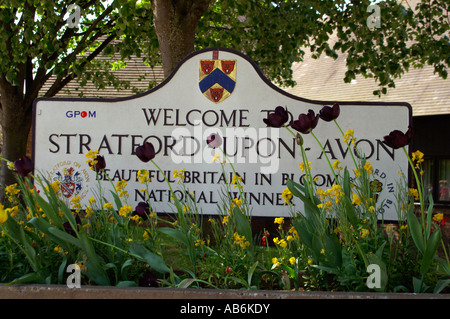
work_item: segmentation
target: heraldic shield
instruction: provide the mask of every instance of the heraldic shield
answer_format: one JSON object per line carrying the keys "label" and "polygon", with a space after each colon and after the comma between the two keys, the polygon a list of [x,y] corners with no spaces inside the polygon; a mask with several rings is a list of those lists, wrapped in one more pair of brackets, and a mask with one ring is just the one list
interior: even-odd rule
{"label": "heraldic shield", "polygon": [[221,102],[230,96],[235,87],[236,81],[236,60],[218,60],[218,51],[213,51],[213,60],[200,60],[199,71],[199,87],[204,96],[215,103]]}

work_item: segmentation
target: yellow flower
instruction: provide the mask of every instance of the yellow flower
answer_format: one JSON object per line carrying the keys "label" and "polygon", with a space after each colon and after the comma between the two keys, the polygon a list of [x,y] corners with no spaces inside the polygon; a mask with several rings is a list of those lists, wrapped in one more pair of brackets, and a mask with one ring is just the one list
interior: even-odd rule
{"label": "yellow flower", "polygon": [[297,231],[293,225],[288,231],[290,233],[295,235],[293,236],[298,235]]}
{"label": "yellow flower", "polygon": [[222,224],[225,224],[223,225],[227,224],[230,216],[228,214],[226,217],[225,215],[223,219],[222,220]]}
{"label": "yellow flower", "polygon": [[107,210],[113,209],[113,204],[110,202],[106,203],[103,205],[103,207],[106,211]]}
{"label": "yellow flower", "polygon": [[139,179],[141,184],[143,184],[147,182],[150,182],[151,180],[152,179],[148,178],[149,173],[148,170],[138,170],[137,174],[137,178]]}
{"label": "yellow flower", "polygon": [[184,206],[182,207],[183,211],[184,212],[189,211],[190,210],[189,206]]}
{"label": "yellow flower", "polygon": [[4,209],[4,207],[1,203],[0,205],[0,224],[2,224],[7,221],[8,217],[8,215],[9,209]]}
{"label": "yellow flower", "polygon": [[233,235],[234,241],[235,244],[239,245],[242,249],[246,249],[250,244],[243,235],[241,237],[236,231]]}
{"label": "yellow flower", "polygon": [[116,183],[116,190],[119,194],[118,193],[119,197],[128,197],[128,193],[125,189],[127,185],[127,182],[125,180],[121,180]]}
{"label": "yellow flower", "polygon": [[54,251],[58,253],[61,253],[62,251],[62,246],[61,248],[58,244],[58,246],[54,247]]}
{"label": "yellow flower", "polygon": [[325,249],[322,249],[320,252],[320,254],[325,254]]}
{"label": "yellow flower", "polygon": [[354,170],[355,176],[356,177],[360,177],[361,176],[361,172],[358,170]]}
{"label": "yellow flower", "polygon": [[295,257],[291,257],[289,260],[290,264],[293,265],[295,264],[296,260],[296,258]]}
{"label": "yellow flower", "polygon": [[412,153],[412,158],[411,158],[413,162],[416,162],[415,168],[419,168],[419,163],[420,165],[423,161],[424,163],[424,158],[423,160],[424,155],[421,151],[417,150],[416,152]]}
{"label": "yellow flower", "polygon": [[292,199],[293,195],[291,191],[290,192],[289,188],[285,188],[282,193],[281,196],[284,200],[285,203],[288,204],[289,204],[291,199]]}
{"label": "yellow flower", "polygon": [[175,178],[179,178],[178,183],[180,183],[183,179],[184,181],[185,175],[185,169],[178,169],[180,170],[175,169],[173,173],[173,177]]}
{"label": "yellow flower", "polygon": [[368,174],[372,174],[373,170],[373,169],[372,165],[368,162],[367,161],[363,168],[367,171]]}
{"label": "yellow flower", "polygon": [[277,224],[282,225],[284,222],[284,217],[278,217],[280,218],[275,218],[274,223]]}
{"label": "yellow flower", "polygon": [[369,235],[369,230],[367,229],[361,229],[361,237],[364,238]]}
{"label": "yellow flower", "polygon": [[436,222],[440,223],[443,219],[444,216],[443,213],[437,213],[433,216],[433,220]]}
{"label": "yellow flower", "polygon": [[[305,167],[306,168],[304,163],[303,162],[299,164],[300,169],[303,173],[305,171]],[[311,162],[308,162],[308,165],[310,171],[311,169]]]}
{"label": "yellow flower", "polygon": [[212,162],[216,162],[220,157],[220,153],[216,153],[213,157]]}
{"label": "yellow flower", "polygon": [[347,144],[348,143],[352,144],[356,142],[356,138],[354,138],[354,129],[348,129],[344,135],[344,140]]}
{"label": "yellow flower", "polygon": [[233,177],[232,175],[232,180],[230,184],[235,186],[233,187],[235,188],[239,186],[239,182],[243,179],[241,178],[243,177],[239,176],[234,175]]}
{"label": "yellow flower", "polygon": [[97,157],[98,151],[99,150],[92,151],[94,150],[89,150],[87,154],[85,156],[86,158],[91,159],[95,159]]}
{"label": "yellow flower", "polygon": [[20,191],[21,190],[17,188],[17,184],[15,183],[16,184],[12,184],[5,187],[5,193],[8,195],[12,196],[17,195]]}
{"label": "yellow flower", "polygon": [[125,217],[127,217],[133,210],[132,206],[124,205],[119,209],[119,215]]}
{"label": "yellow flower", "polygon": [[293,241],[294,239],[295,238],[291,235],[288,235],[286,238],[287,241]]}
{"label": "yellow flower", "polygon": [[88,218],[94,213],[94,212],[91,206],[87,206],[85,212],[86,213],[85,217]]}
{"label": "yellow flower", "polygon": [[313,260],[312,259],[308,259],[307,263],[310,265],[313,264]]}
{"label": "yellow flower", "polygon": [[199,247],[197,246],[205,245],[205,241],[203,240],[196,240],[195,245],[195,246]]}
{"label": "yellow flower", "polygon": [[281,240],[277,243],[280,247],[284,248],[288,245],[287,244],[286,240],[283,239]]}
{"label": "yellow flower", "polygon": [[80,212],[82,208],[80,203],[81,199],[81,197],[79,196],[74,196],[70,201],[72,204],[72,209],[73,209],[78,213]]}
{"label": "yellow flower", "polygon": [[353,194],[352,197],[352,204],[355,205],[360,205],[362,201],[360,197],[356,194]]}
{"label": "yellow flower", "polygon": [[6,210],[10,211],[9,212],[11,217],[13,217],[19,212],[19,208],[18,206],[14,206],[11,208]]}
{"label": "yellow flower", "polygon": [[233,199],[232,200],[232,207],[234,207],[234,205],[239,207],[239,205],[240,207],[242,203],[240,199],[235,198]]}
{"label": "yellow flower", "polygon": [[412,197],[416,200],[420,199],[419,198],[418,190],[413,188],[409,188],[409,192]]}
{"label": "yellow flower", "polygon": [[93,196],[88,200],[89,204],[92,204],[96,202],[96,200]]}
{"label": "yellow flower", "polygon": [[272,268],[279,267],[277,266],[281,265],[281,262],[277,259],[279,258],[274,257],[273,259],[272,257],[272,264],[273,264]]}
{"label": "yellow flower", "polygon": [[336,160],[333,164],[333,166],[332,164],[333,169],[337,169],[341,170],[344,168],[338,165],[341,163],[339,160]]}

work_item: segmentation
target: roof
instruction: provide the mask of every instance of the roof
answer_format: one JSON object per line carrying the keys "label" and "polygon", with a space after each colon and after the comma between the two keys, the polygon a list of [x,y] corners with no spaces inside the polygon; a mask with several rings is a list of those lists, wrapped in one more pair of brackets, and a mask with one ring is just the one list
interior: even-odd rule
{"label": "roof", "polygon": [[[412,106],[414,116],[450,114],[450,81],[440,78],[434,71],[433,65],[426,65],[420,69],[411,69],[400,78],[395,80],[396,88],[389,88],[387,94],[378,97],[372,93],[379,88],[374,79],[358,76],[350,84],[343,81],[347,69],[346,62],[346,54],[340,54],[336,60],[324,55],[317,59],[312,58],[311,54],[306,51],[303,61],[294,63],[292,67],[293,78],[297,83],[296,87],[281,88],[291,94],[310,100],[337,101],[354,101],[407,102]],[[55,96],[60,97],[76,97],[80,95],[84,97],[107,98],[113,98],[130,96],[147,90],[163,81],[164,77],[162,66],[151,67],[145,64],[142,59],[135,56],[130,60],[126,62],[126,67],[118,69],[112,72],[121,80],[126,80],[130,82],[130,88],[118,91],[113,86],[106,86],[104,90],[99,90],[90,82],[81,88],[77,79],[72,80],[65,88]],[[54,78],[50,78],[41,90],[41,96],[47,91]],[[111,59],[100,55],[99,59]],[[117,54],[114,59],[121,59]]]}
{"label": "roof", "polygon": [[[143,62],[143,59],[133,56],[129,60],[125,61],[126,66],[113,71],[112,72],[118,80],[129,82],[129,88],[125,88],[120,90],[115,89],[112,85],[108,85],[102,90],[97,89],[93,83],[88,81],[85,86],[81,87],[77,78],[76,78],[71,81],[59,92],[54,96],[59,97],[75,97],[98,98],[114,98],[131,96],[148,90],[160,83],[163,79],[164,75],[162,66],[156,66],[153,68]],[[55,79],[55,75],[44,84],[40,92],[40,96],[43,96]],[[105,57],[100,55],[97,59],[112,59],[109,57]],[[113,60],[120,60],[120,56],[117,53]]]}
{"label": "roof", "polygon": [[450,81],[440,78],[434,71],[433,66],[425,66],[420,69],[411,69],[400,78],[395,81],[396,88],[389,88],[386,94],[379,97],[372,93],[379,88],[374,79],[358,76],[350,83],[344,83],[344,78],[346,70],[346,55],[342,54],[335,60],[327,56],[323,56],[318,59],[313,59],[311,55],[305,56],[303,62],[293,64],[293,78],[297,84],[294,88],[282,88],[291,94],[312,100],[343,101],[371,101],[394,102],[406,102],[411,104],[414,116],[450,114]]}

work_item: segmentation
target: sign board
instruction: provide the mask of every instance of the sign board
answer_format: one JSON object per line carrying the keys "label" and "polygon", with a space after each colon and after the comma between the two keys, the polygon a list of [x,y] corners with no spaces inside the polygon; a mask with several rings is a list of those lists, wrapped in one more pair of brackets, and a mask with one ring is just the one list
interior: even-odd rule
{"label": "sign board", "polygon": [[[185,58],[164,82],[150,91],[130,97],[113,99],[69,98],[38,98],[34,105],[34,159],[36,170],[50,181],[59,180],[64,184],[63,194],[68,199],[78,194],[85,205],[99,185],[95,174],[86,163],[85,155],[90,150],[97,150],[106,160],[106,172],[114,184],[121,179],[127,181],[128,205],[134,205],[148,198],[157,212],[173,212],[169,188],[158,170],[151,162],[143,164],[134,153],[136,148],[146,142],[152,142],[157,153],[154,161],[172,182],[178,196],[185,196],[173,176],[174,170],[185,169],[185,186],[195,194],[196,201],[204,214],[217,214],[224,183],[230,181],[231,167],[225,164],[223,172],[220,161],[213,162],[213,156],[221,151],[207,147],[206,140],[211,133],[218,133],[223,139],[222,147],[237,173],[241,176],[245,194],[252,210],[252,216],[291,216],[281,196],[289,177],[302,184],[304,176],[298,165],[303,162],[299,146],[292,134],[283,128],[267,128],[263,119],[278,106],[285,107],[294,121],[302,113],[307,113],[310,109],[317,113],[324,106],[337,102],[342,106],[338,122],[343,130],[353,129],[356,143],[373,167],[375,176],[382,186],[377,209],[380,218],[395,220],[394,193],[400,170],[407,172],[407,160],[400,150],[393,150],[382,143],[383,136],[395,129],[406,131],[411,119],[411,107],[406,103],[314,101],[290,95],[269,82],[254,63],[242,54],[229,49],[213,48],[196,52]],[[353,164],[341,134],[334,123],[319,120],[314,132],[332,162],[338,160],[352,171]],[[318,187],[330,189],[334,180],[322,150],[310,134],[304,134],[304,146]],[[152,181],[148,192],[144,192],[136,176],[137,170],[148,170]],[[98,176],[103,189],[113,188],[103,173]],[[302,203],[294,200],[298,209],[302,211]],[[231,196],[238,197],[239,193],[232,190]]]}

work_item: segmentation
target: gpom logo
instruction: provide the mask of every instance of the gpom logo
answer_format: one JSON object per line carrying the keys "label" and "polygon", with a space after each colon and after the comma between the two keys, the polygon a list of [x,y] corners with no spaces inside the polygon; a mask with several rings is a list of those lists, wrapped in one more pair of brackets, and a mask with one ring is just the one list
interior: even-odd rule
{"label": "gpom logo", "polygon": [[69,118],[96,118],[96,111],[70,111],[70,110],[66,112],[66,117]]}

